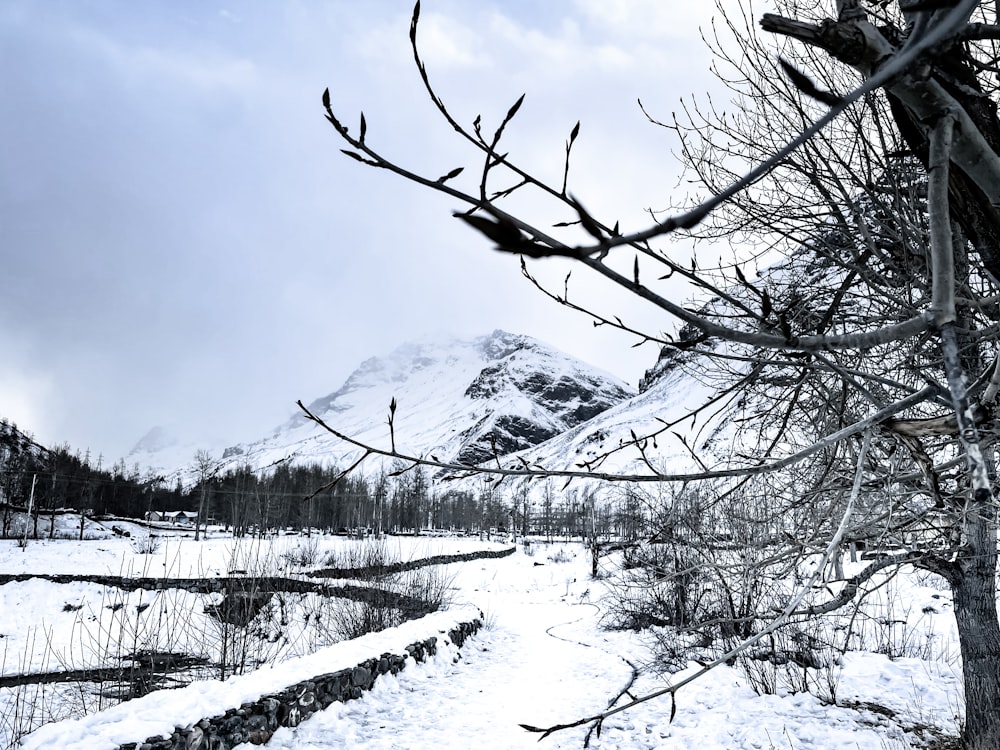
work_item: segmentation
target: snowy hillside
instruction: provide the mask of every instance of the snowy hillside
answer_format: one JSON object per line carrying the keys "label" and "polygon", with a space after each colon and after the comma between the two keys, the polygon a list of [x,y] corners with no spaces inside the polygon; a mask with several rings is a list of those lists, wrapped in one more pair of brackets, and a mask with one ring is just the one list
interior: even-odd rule
{"label": "snowy hillside", "polygon": [[[679,355],[671,368],[661,370],[657,378],[646,383],[642,392],[606,411],[588,422],[576,426],[532,449],[523,452],[522,457],[529,463],[555,470],[560,469],[585,468],[604,473],[623,474],[650,474],[649,462],[662,471],[682,471],[693,461],[674,433],[685,434],[695,446],[703,446],[719,426],[714,422],[692,417],[692,412],[711,398],[714,388],[696,372],[698,358]],[[636,437],[641,440],[642,452],[633,444]]]}
{"label": "snowy hillside", "polygon": [[[732,387],[745,374],[745,360],[728,343],[700,341],[696,333],[683,329],[677,346],[665,346],[642,378],[638,393],[616,378],[532,338],[499,331],[471,340],[439,339],[407,344],[386,355],[365,360],[337,390],[308,404],[308,409],[335,429],[365,445],[388,449],[393,442],[401,454],[472,465],[490,463],[495,453],[505,468],[531,467],[554,472],[595,472],[608,476],[698,473],[708,466],[731,469],[733,456],[755,456],[762,433],[753,429],[751,397]],[[325,431],[299,413],[264,438],[212,450],[221,472],[243,465],[261,471],[285,461],[350,467],[362,452]],[[171,485],[178,476],[185,485],[197,481],[192,459],[196,446],[182,444],[156,431],[128,459],[164,475]],[[839,267],[806,258],[794,266],[777,265],[762,273],[756,282],[768,287],[777,301],[794,291],[834,289]],[[511,495],[526,490],[534,502],[551,486],[531,479],[506,479],[503,484]],[[608,485],[595,478],[574,479],[570,486],[580,492],[609,492]],[[479,492],[482,478],[449,481],[449,489]],[[703,314],[724,316],[728,303],[717,297],[704,304]],[[371,456],[358,471],[371,475],[386,463]],[[787,440],[769,447],[790,451],[795,435],[786,429]],[[391,435],[388,420],[393,399],[396,404]],[[801,303],[797,313],[805,316],[812,307]],[[733,289],[730,298],[746,295],[746,289]]]}
{"label": "snowy hillside", "polygon": [[[384,357],[374,357],[363,362],[339,389],[308,404],[309,410],[335,428],[363,442],[385,447],[390,445],[389,404],[395,398],[394,437],[397,448],[410,454],[433,455],[443,460],[478,463],[497,453],[503,455],[535,446],[597,416],[634,395],[634,389],[618,379],[532,338],[499,331],[470,340],[438,339],[406,344]],[[338,441],[301,415],[294,416],[263,439],[234,445],[214,454],[224,469],[246,464],[261,469],[285,460],[346,466],[358,456],[358,451]],[[191,445],[180,456],[173,442],[156,433],[154,440],[140,442],[128,459],[170,475],[180,467],[182,479],[191,478]]]}

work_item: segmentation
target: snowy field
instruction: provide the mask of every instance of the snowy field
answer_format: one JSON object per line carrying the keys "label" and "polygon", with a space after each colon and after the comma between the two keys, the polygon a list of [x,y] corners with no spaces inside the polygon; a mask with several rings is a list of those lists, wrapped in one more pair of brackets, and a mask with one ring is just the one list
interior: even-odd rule
{"label": "snowy field", "polygon": [[[361,700],[331,708],[297,728],[279,730],[269,746],[291,750],[313,750],[352,747],[391,750],[427,748],[552,749],[582,748],[589,732],[586,726],[557,732],[541,741],[519,724],[545,727],[577,720],[602,710],[628,685],[634,664],[643,672],[628,692],[636,697],[660,689],[694,669],[667,676],[654,673],[649,639],[633,633],[604,631],[599,624],[601,585],[589,580],[589,557],[581,546],[568,546],[569,562],[550,562],[559,550],[540,547],[531,558],[520,552],[512,558],[471,563],[458,577],[464,594],[485,609],[492,627],[467,643],[457,663],[449,653],[440,654],[428,665],[381,681]],[[953,662],[865,653],[847,654],[833,676],[839,701],[887,708],[896,714],[895,721],[871,707],[856,710],[826,704],[808,693],[757,696],[737,670],[722,666],[680,691],[672,722],[670,698],[655,699],[606,720],[600,736],[590,735],[589,747],[610,750],[892,750],[924,746],[921,733],[902,729],[929,725],[955,734],[960,679]],[[944,639],[952,618],[938,591],[917,586],[909,589],[919,610],[925,600],[937,608]]]}
{"label": "snowy field", "polygon": [[[397,676],[383,676],[363,699],[330,708],[293,729],[280,729],[267,746],[301,750],[324,748],[582,748],[588,726],[559,731],[543,740],[519,727],[570,722],[661,688],[698,667],[664,675],[655,670],[653,641],[648,634],[602,630],[600,623],[605,581],[590,580],[587,550],[576,544],[535,544],[529,555],[522,547],[511,557],[445,566],[453,608],[356,641],[320,646],[303,629],[287,638],[296,646],[276,652],[256,671],[151,694],[118,706],[44,727],[25,738],[23,748],[107,748],[169,731],[294,682],[344,667],[449,629],[453,624],[483,611],[489,627],[467,642],[460,655],[449,646],[424,665],[412,665]],[[776,685],[773,695],[756,695],[744,673],[722,666],[679,691],[672,721],[670,697],[656,699],[610,717],[588,743],[592,748],[735,750],[899,750],[923,747],[934,733],[956,734],[960,712],[960,675],[949,594],[924,578],[898,576],[872,596],[865,618],[886,633],[876,652],[850,652],[810,678],[825,689],[798,693],[793,682]],[[4,674],[66,667],[104,658],[132,647],[116,645],[142,629],[127,625],[158,609],[199,612],[201,604],[174,592],[168,606],[151,600],[151,592],[120,594],[93,584],[52,584],[35,580],[0,587],[0,644]],[[13,541],[0,540],[0,573],[87,573],[136,576],[205,577],[227,575],[232,569],[280,568],[283,576],[297,574],[292,559],[316,545],[317,554],[357,542],[340,538],[280,537],[260,543],[168,537],[153,554],[136,553],[137,540],[116,537],[89,541],[30,542],[23,550]],[[392,539],[401,560],[504,546],[467,538]],[[64,704],[79,714],[81,685],[68,692],[50,685],[35,690],[43,709],[56,714]],[[171,627],[172,646],[187,647],[209,628],[188,617],[187,629]],[[0,713],[11,727],[16,690],[3,689]],[[641,674],[630,686],[634,665]]]}

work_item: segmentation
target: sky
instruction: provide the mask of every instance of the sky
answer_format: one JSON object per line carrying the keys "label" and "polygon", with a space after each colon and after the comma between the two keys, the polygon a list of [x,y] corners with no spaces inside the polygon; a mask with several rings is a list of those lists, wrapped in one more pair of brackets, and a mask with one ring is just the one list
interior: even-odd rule
{"label": "sky", "polygon": [[[235,443],[261,437],[295,413],[295,400],[311,401],[335,390],[362,361],[428,335],[475,337],[499,329],[533,336],[636,384],[658,351],[546,300],[521,277],[518,259],[493,252],[488,242],[450,216],[461,205],[341,155],[342,142],[323,117],[321,94],[328,86],[335,110],[353,130],[364,111],[369,144],[393,160],[435,178],[463,164],[471,175],[480,162],[435,112],[420,84],[408,45],[411,0],[231,3],[208,0],[5,0],[0,9],[0,413],[46,444],[65,444],[113,463],[156,425],[188,441]],[[679,193],[671,133],[648,123],[636,104],[639,97],[654,116],[667,120],[683,97],[719,88],[709,72],[711,58],[698,32],[708,24],[714,4],[674,0],[563,0],[559,2],[424,0],[419,37],[431,80],[458,120],[469,125],[478,114],[491,130],[522,92],[526,102],[507,132],[511,158],[559,185],[566,137],[580,119],[568,189],[595,215],[626,230],[648,226],[647,209],[662,209]],[[571,298],[655,332],[675,330],[675,323],[576,269],[569,284]],[[550,224],[574,218],[536,198],[512,204]],[[569,267],[540,260],[529,268],[559,290]]]}

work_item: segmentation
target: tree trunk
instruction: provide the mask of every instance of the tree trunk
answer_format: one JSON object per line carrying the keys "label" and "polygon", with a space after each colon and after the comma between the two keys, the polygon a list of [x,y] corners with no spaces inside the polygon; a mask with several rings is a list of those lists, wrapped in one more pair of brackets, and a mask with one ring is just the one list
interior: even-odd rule
{"label": "tree trunk", "polygon": [[[196,518],[196,525],[195,542],[200,540],[201,525],[205,516],[207,489],[203,484],[199,503],[198,514]],[[206,528],[206,534],[207,532],[207,526]]]}
{"label": "tree trunk", "polygon": [[953,601],[962,656],[966,710],[963,741],[966,750],[995,750],[1000,747],[1000,671],[996,668],[1000,649],[1000,622],[998,618],[996,596],[997,531],[995,510],[990,505],[972,505],[965,526],[966,544],[962,557],[956,562],[957,572],[952,581]]}

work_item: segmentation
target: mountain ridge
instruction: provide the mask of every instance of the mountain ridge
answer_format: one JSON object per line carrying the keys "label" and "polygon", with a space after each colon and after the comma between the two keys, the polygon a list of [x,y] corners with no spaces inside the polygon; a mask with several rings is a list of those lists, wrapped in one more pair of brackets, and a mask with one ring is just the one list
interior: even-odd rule
{"label": "mountain ridge", "polygon": [[[308,403],[309,411],[342,432],[366,444],[388,447],[393,440],[399,449],[415,455],[434,455],[442,460],[471,464],[530,448],[567,431],[635,395],[636,390],[609,373],[574,358],[532,337],[498,330],[472,339],[442,337],[404,343],[388,354],[365,359],[337,389]],[[301,414],[295,414],[262,438],[228,446],[217,456],[218,470],[245,465],[260,469],[285,461],[350,466],[363,451],[345,445]],[[168,450],[145,450],[141,440],[128,459],[188,483],[193,477],[191,445],[184,456]],[[157,431],[151,443],[185,445]],[[390,435],[389,402],[397,404]]]}

